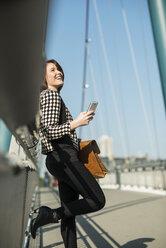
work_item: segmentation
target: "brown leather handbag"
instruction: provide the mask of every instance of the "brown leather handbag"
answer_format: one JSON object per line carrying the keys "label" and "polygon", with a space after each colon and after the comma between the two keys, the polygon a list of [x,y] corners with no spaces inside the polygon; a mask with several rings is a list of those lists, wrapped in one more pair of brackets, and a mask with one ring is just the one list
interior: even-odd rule
{"label": "brown leather handbag", "polygon": [[100,152],[100,150],[95,140],[88,140],[90,141],[85,141],[79,142],[79,150],[78,155],[79,159],[88,169],[95,178],[104,178],[105,176],[108,172],[107,168],[104,165],[98,155]]}

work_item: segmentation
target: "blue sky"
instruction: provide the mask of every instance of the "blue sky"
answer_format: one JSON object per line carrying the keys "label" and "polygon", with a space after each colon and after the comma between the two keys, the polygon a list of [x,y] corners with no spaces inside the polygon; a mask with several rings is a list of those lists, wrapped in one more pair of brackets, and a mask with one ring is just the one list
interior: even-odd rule
{"label": "blue sky", "polygon": [[[155,51],[148,8],[146,0],[90,0],[89,25],[89,37],[92,41],[89,44],[89,52],[86,83],[90,86],[86,90],[85,107],[85,111],[88,107],[90,101],[97,100],[99,103],[94,120],[87,126],[82,128],[82,139],[96,139],[105,134],[113,138],[113,152],[115,156],[135,155],[139,156],[147,154],[151,158],[161,157],[166,158],[165,148],[166,146],[166,122],[164,106]],[[81,105],[84,52],[86,0],[50,0],[49,14],[48,18],[46,44],[45,48],[47,59],[55,58],[61,65],[65,74],[65,83],[61,95],[75,119],[81,111]],[[138,85],[131,55],[131,48],[129,45],[122,12],[122,4],[123,4],[126,16],[136,62],[140,85]],[[99,25],[96,16],[97,11],[100,19],[103,37],[99,35]],[[104,57],[103,48],[106,52],[106,58]],[[95,4],[96,3],[97,10],[95,13]],[[103,47],[102,38],[104,41],[104,48]]]}

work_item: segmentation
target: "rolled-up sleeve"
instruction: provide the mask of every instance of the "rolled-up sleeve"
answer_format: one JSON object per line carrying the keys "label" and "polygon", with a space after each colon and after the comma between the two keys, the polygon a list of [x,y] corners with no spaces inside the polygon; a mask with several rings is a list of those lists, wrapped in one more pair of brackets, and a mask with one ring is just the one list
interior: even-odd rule
{"label": "rolled-up sleeve", "polygon": [[58,139],[67,134],[70,134],[70,121],[68,121],[62,124],[58,124],[59,122],[60,111],[61,105],[61,99],[57,91],[48,91],[40,97],[41,118],[41,123],[44,130],[46,136],[48,140]]}

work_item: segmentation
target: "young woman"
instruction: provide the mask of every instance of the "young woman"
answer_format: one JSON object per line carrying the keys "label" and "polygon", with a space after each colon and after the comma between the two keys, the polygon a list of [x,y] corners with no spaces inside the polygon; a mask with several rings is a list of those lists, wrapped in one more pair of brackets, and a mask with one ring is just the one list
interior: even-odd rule
{"label": "young woman", "polygon": [[[54,60],[50,60],[46,62],[44,85],[44,89],[40,95],[41,116],[40,133],[42,144],[42,153],[47,155],[46,160],[46,167],[51,174],[58,179],[58,186],[61,203],[61,207],[54,209],[52,209],[46,206],[43,206],[33,211],[38,213],[37,217],[31,221],[31,234],[34,239],[36,236],[36,231],[38,227],[51,223],[56,223],[61,221],[61,234],[64,242],[65,248],[77,247],[76,225],[75,220],[75,216],[97,211],[103,208],[105,204],[105,197],[103,192],[96,180],[85,166],[78,160],[78,141],[75,129],[81,126],[88,125],[93,118],[93,111],[81,112],[74,121],[68,109],[65,105],[60,95],[60,90],[62,89],[64,82],[64,74],[60,65]],[[78,199],[80,194],[83,199]]]}

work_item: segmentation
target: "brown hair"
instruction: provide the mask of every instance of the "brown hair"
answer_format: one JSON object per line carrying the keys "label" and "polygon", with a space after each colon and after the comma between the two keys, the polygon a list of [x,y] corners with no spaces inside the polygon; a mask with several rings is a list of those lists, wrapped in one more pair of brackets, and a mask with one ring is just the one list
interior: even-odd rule
{"label": "brown hair", "polygon": [[[52,63],[55,64],[55,65],[60,72],[62,72],[63,76],[62,80],[63,79],[64,82],[64,73],[62,68],[56,60],[52,59],[51,60],[47,60],[45,63],[44,76],[41,86],[41,91],[42,91],[48,88],[48,84],[46,78],[46,67],[48,63]],[[63,85],[60,87],[59,87],[58,91],[60,91],[62,89]]]}

